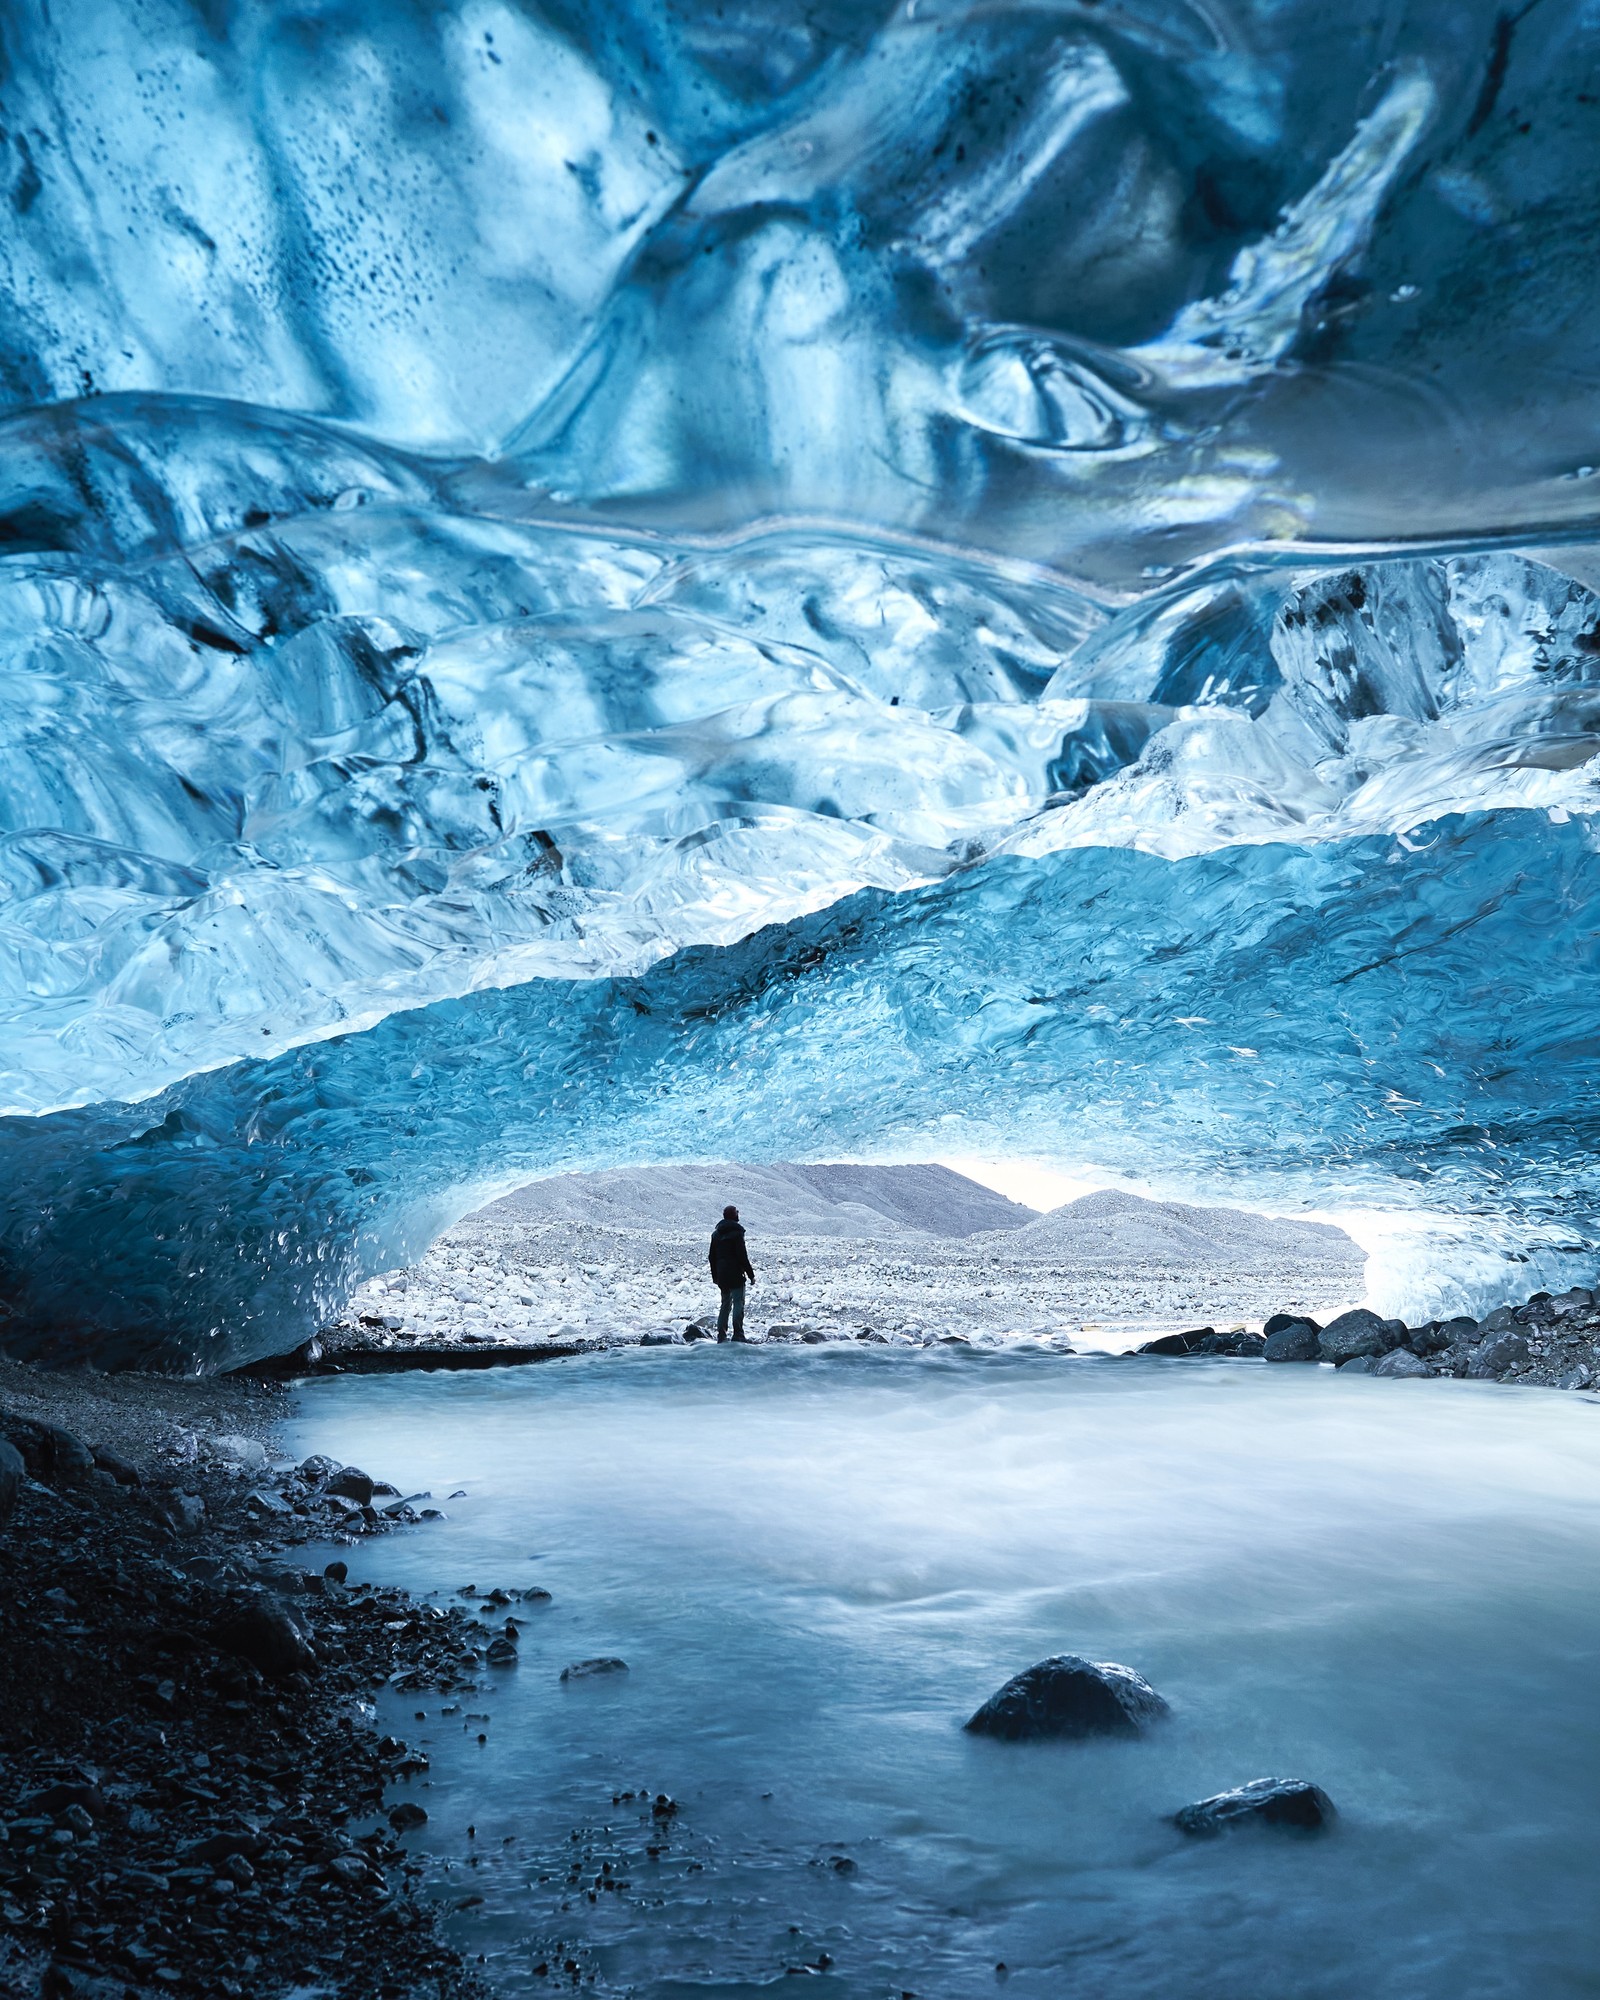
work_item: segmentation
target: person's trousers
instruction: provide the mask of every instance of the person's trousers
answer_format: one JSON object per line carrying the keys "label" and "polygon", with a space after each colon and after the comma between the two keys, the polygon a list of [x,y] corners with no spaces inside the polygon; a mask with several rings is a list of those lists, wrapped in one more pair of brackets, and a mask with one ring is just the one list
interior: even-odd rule
{"label": "person's trousers", "polygon": [[719,1336],[727,1334],[731,1314],[734,1334],[742,1334],[744,1323],[745,1284],[741,1282],[735,1285],[719,1287],[721,1301],[717,1329]]}

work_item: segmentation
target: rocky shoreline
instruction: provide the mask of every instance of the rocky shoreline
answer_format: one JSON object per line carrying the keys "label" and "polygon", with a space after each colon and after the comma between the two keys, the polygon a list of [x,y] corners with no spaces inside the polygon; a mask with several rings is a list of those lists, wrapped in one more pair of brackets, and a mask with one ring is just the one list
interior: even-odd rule
{"label": "rocky shoreline", "polygon": [[1580,1286],[1558,1295],[1537,1291],[1522,1306],[1497,1308],[1479,1320],[1463,1316],[1411,1326],[1363,1308],[1352,1309],[1323,1325],[1301,1313],[1281,1312],[1267,1319],[1260,1334],[1239,1326],[1222,1332],[1208,1326],[1161,1337],[1134,1350],[1136,1354],[1189,1358],[1259,1358],[1270,1363],[1324,1363],[1342,1372],[1394,1379],[1449,1377],[1581,1391],[1600,1383],[1600,1296]]}
{"label": "rocky shoreline", "polygon": [[417,1893],[420,1870],[395,1835],[427,1818],[414,1793],[427,1759],[373,1726],[370,1691],[386,1682],[415,1690],[471,1687],[493,1645],[515,1644],[454,1610],[344,1581],[342,1563],[302,1570],[288,1556],[297,1542],[357,1539],[421,1517],[418,1508],[363,1474],[322,1459],[295,1469],[273,1459],[284,1391],[258,1384],[49,1373],[0,1362],[0,1552],[7,1588],[0,1661],[8,1708],[0,1770],[0,1993],[24,2000],[157,2000],[157,1996],[327,1995],[349,2000],[480,2000],[484,1988],[438,1936],[433,1908]]}

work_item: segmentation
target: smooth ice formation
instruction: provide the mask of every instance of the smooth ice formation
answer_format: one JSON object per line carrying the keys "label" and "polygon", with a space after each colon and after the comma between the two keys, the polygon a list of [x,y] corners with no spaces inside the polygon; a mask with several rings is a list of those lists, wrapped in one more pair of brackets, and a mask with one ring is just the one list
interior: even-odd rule
{"label": "smooth ice formation", "polygon": [[534,1172],[665,1158],[1018,1151],[1125,1167],[1239,1198],[1484,1214],[1424,1303],[1483,1304],[1540,1270],[1593,1274],[1594,752],[1600,745],[1600,439],[1592,403],[1597,31],[1569,12],[1436,4],[1378,20],[1347,0],[1205,9],[1163,5],[587,6],[122,7],[71,0],[8,22],[0,108],[9,214],[0,302],[1,1134],[13,1196],[0,1220],[0,1266],[17,1341],[208,1367],[295,1343],[349,1292],[490,1191]]}

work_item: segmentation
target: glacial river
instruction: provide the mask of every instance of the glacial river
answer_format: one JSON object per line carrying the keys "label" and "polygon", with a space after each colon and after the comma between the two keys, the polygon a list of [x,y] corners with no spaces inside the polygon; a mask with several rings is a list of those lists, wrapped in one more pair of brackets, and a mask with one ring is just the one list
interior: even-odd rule
{"label": "glacial river", "polygon": [[[432,1494],[449,1518],[351,1551],[352,1575],[433,1592],[542,1585],[554,1602],[525,1616],[518,1664],[448,1715],[443,1697],[384,1697],[382,1721],[429,1752],[432,1771],[408,1789],[431,1816],[410,1843],[426,1855],[455,1940],[511,1995],[573,1989],[659,2000],[765,1994],[799,1973],[842,2000],[1065,2000],[1559,2000],[1600,1990],[1600,1407],[1587,1397],[1468,1384],[1337,1379],[1326,1369],[1045,1355],[711,1348],[617,1352],[515,1371],[315,1382],[303,1390],[293,1441]],[[1172,1718],[1142,1741],[1017,1746],[966,1737],[959,1724],[1010,1673],[1058,1650],[1132,1665],[1170,1699]],[[1163,1817],[1188,1800],[1269,1774],[1316,1779],[1342,1810],[1330,1835],[1185,1841]],[[562,1685],[565,1663],[610,1654],[628,1674]]]}

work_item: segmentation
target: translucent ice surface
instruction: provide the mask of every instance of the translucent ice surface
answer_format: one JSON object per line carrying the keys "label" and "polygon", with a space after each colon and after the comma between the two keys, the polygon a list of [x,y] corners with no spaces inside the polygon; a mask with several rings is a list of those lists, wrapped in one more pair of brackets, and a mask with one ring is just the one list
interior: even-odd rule
{"label": "translucent ice surface", "polygon": [[1228,1183],[1241,1198],[1482,1212],[1460,1302],[1487,1302],[1502,1248],[1590,1277],[1595,780],[1600,731],[1600,457],[1593,263],[1598,32],[1573,10],[1335,5],[739,4],[214,6],[71,0],[6,21],[0,173],[10,204],[0,296],[0,1133],[15,1194],[0,1221],[0,1270],[14,1325],[58,1347],[213,1364],[293,1343],[359,1279],[516,1174],[666,1156],[1015,1150]]}

